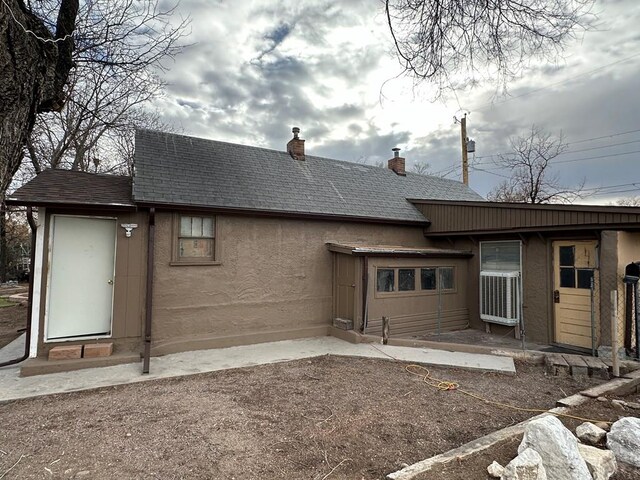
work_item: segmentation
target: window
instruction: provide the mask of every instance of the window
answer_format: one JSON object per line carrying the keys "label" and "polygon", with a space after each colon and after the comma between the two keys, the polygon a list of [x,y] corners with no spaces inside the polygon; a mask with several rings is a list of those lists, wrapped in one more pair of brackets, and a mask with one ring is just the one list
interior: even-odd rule
{"label": "window", "polygon": [[582,246],[576,248],[576,244],[567,246],[559,246],[558,251],[560,288],[567,288],[590,289],[592,280],[594,276],[594,268],[589,268],[595,266],[595,260],[590,249]]}
{"label": "window", "polygon": [[481,271],[519,272],[521,270],[520,259],[520,241],[497,241],[495,242],[481,242],[480,251],[481,249]]}
{"label": "window", "polygon": [[480,316],[483,321],[512,326],[520,321],[522,302],[521,241],[493,241],[493,242],[480,242]]}
{"label": "window", "polygon": [[395,269],[377,269],[377,292],[393,292],[395,284]]}
{"label": "window", "polygon": [[436,290],[437,286],[436,285],[436,268],[421,268],[421,290]]}
{"label": "window", "polygon": [[[398,292],[406,294],[424,294],[437,292],[439,287],[441,291],[453,291],[455,288],[454,267],[419,267],[417,268],[378,268],[376,271],[376,291],[384,293],[393,292]],[[419,278],[419,286],[416,285],[416,278]]]}
{"label": "window", "polygon": [[399,269],[399,291],[411,291],[415,290],[415,269]]}
{"label": "window", "polygon": [[185,263],[189,264],[198,263],[211,263],[215,261],[215,218],[210,216],[178,215],[176,229],[177,233],[174,262],[179,263]]}
{"label": "window", "polygon": [[438,269],[440,276],[439,275],[440,283],[440,290],[454,290],[454,271],[453,267],[441,267]]}

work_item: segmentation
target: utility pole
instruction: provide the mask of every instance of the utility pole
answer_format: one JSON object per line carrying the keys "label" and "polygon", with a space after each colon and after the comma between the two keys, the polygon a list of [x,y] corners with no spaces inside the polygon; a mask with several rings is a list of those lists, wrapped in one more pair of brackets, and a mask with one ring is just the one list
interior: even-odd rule
{"label": "utility pole", "polygon": [[468,160],[467,143],[466,122],[466,118],[467,114],[465,113],[463,119],[462,117],[460,121],[461,127],[461,134],[462,156],[462,171],[463,183],[468,186],[469,185],[468,172]]}

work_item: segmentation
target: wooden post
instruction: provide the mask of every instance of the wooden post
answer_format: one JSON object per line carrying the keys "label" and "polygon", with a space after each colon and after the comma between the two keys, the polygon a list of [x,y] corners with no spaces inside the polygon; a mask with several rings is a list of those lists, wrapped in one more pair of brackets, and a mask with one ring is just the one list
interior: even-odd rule
{"label": "wooden post", "polygon": [[468,172],[468,161],[467,144],[466,121],[466,112],[463,117],[460,121],[461,127],[461,133],[462,155],[462,171],[463,183],[468,186],[469,185]]}
{"label": "wooden post", "polygon": [[612,351],[612,361],[613,377],[619,377],[620,375],[619,369],[618,352],[618,346],[617,311],[617,290],[611,290],[611,333],[612,339],[611,343]]}
{"label": "wooden post", "polygon": [[383,315],[382,320],[382,336],[383,344],[386,345],[388,344],[389,332],[390,329],[389,324],[389,318]]}

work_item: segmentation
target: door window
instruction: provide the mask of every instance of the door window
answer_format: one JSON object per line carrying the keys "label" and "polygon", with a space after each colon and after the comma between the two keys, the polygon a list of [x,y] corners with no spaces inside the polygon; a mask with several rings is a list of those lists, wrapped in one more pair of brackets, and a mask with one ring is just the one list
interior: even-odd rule
{"label": "door window", "polygon": [[559,246],[558,253],[560,284],[560,288],[567,288],[590,289],[592,280],[594,276],[595,256],[593,249],[588,246],[577,245],[570,245],[568,246]]}

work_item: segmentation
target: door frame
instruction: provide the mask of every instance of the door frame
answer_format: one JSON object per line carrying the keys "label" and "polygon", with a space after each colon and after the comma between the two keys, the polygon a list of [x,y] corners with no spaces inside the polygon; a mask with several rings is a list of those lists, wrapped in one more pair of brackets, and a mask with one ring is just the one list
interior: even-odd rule
{"label": "door frame", "polygon": [[[44,318],[43,333],[43,343],[56,343],[67,342],[91,339],[98,339],[111,338],[113,335],[113,317],[116,275],[117,233],[117,217],[109,216],[85,215],[57,214],[51,214],[49,221],[49,227],[47,245],[47,280],[45,292]],[[114,222],[115,228],[113,258],[113,276],[114,283],[111,294],[111,305],[109,334],[95,335],[87,335],[62,338],[49,339],[48,334],[50,294],[52,270],[53,244],[53,237],[55,229],[55,217],[63,217],[110,220]]]}
{"label": "door frame", "polygon": [[[551,299],[550,306],[552,317],[551,328],[552,326],[551,344],[581,352],[591,352],[591,347],[584,347],[577,345],[569,344],[558,341],[558,320],[556,304],[553,298],[557,286],[556,279],[556,275],[559,275],[559,259],[556,254],[556,245],[560,243],[572,244],[589,243],[594,244],[595,257],[594,276],[594,308],[595,312],[594,329],[593,333],[595,337],[592,341],[597,347],[601,338],[600,311],[600,296],[599,287],[601,239],[593,238],[569,238],[563,237],[550,239],[550,249],[551,253],[550,264],[551,281],[550,298]],[[558,264],[556,269],[556,260]]]}

